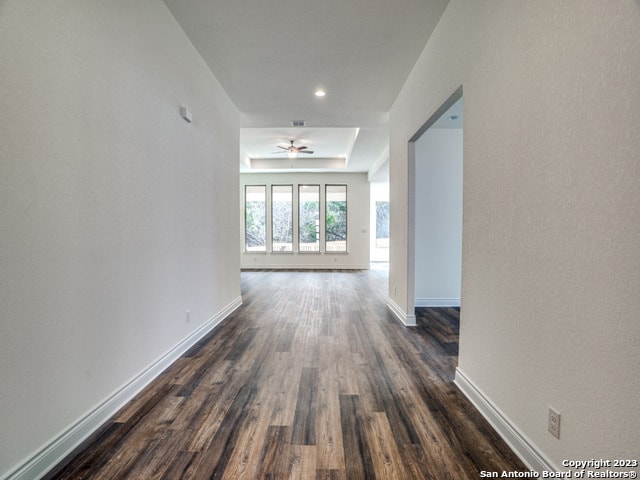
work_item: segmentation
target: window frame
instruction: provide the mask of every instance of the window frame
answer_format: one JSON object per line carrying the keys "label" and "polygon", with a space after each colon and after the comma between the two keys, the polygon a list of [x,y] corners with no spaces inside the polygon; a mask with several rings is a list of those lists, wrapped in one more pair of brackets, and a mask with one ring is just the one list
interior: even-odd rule
{"label": "window frame", "polygon": [[[297,253],[306,254],[318,254],[322,253],[322,247],[321,243],[322,235],[322,213],[321,184],[298,184],[298,197],[297,201],[298,207],[298,214],[297,218],[298,222],[297,229]],[[302,189],[306,187],[317,187],[318,216],[317,219],[317,230],[316,232],[317,238],[316,242],[317,246],[317,250],[304,250],[301,248],[302,242],[302,237],[301,232],[302,228],[301,215],[301,207]]]}
{"label": "window frame", "polygon": [[[348,247],[349,243],[348,224],[348,214],[349,210],[348,203],[348,184],[325,184],[324,207],[324,233],[323,237],[324,243],[324,252],[328,254],[346,254],[349,252]],[[344,187],[344,200],[345,208],[344,217],[345,229],[344,250],[330,250],[326,247],[329,242],[327,240],[327,217],[329,198],[329,189],[332,187]]]}
{"label": "window frame", "polygon": [[[271,184],[271,193],[270,210],[271,214],[270,223],[271,230],[270,241],[270,249],[271,253],[280,254],[293,254],[294,252],[295,241],[294,236],[294,226],[296,222],[294,220],[294,191],[293,184]],[[290,244],[291,245],[290,250],[279,250],[273,247],[276,243],[274,237],[275,228],[274,201],[275,194],[274,190],[280,187],[289,187],[290,197],[290,207],[291,211],[290,226],[291,239]]]}
{"label": "window frame", "polygon": [[[267,197],[267,188],[266,184],[261,184],[257,185],[245,185],[244,200],[244,252],[251,254],[264,254],[269,252],[268,235],[268,230],[267,205],[269,201]],[[248,245],[247,230],[247,216],[248,190],[251,188],[258,188],[262,187],[264,194],[264,249],[258,250],[250,250]]]}

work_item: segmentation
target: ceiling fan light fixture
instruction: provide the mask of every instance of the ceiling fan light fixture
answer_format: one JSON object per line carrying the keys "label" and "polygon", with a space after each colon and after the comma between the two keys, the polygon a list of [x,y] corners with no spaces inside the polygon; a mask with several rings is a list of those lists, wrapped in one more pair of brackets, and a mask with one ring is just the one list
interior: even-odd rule
{"label": "ceiling fan light fixture", "polygon": [[289,158],[296,158],[299,153],[311,154],[315,153],[311,150],[309,150],[307,146],[295,146],[294,144],[295,140],[289,140],[290,145],[286,147],[285,146],[277,145],[277,148],[280,148],[282,150],[273,153],[273,154],[284,153],[286,152]]}

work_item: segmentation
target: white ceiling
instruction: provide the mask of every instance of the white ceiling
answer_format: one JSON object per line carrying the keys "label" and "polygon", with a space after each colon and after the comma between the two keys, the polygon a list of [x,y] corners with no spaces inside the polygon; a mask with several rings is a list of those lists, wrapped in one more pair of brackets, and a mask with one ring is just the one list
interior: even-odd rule
{"label": "white ceiling", "polygon": [[[241,113],[240,171],[250,171],[248,158],[284,157],[270,154],[290,140],[296,140],[296,145],[306,145],[315,152],[303,158],[333,158],[346,152],[348,156],[346,171],[368,172],[372,165],[381,165],[388,148],[388,112],[445,8],[449,0],[346,0],[327,2],[316,0],[163,0]],[[291,120],[305,120],[307,127],[291,127]],[[325,97],[314,97],[315,90],[321,88],[327,92]]]}
{"label": "white ceiling", "polygon": [[[300,128],[242,128],[240,134],[241,162],[241,171],[251,171],[258,164],[257,160],[270,159],[271,168],[293,170],[303,168],[312,159],[319,163],[313,169],[331,170],[330,165],[335,164],[338,159],[343,167],[339,167],[342,171],[346,171],[354,145],[357,140],[359,133],[359,128],[304,127]],[[286,151],[278,147],[288,147],[293,139],[295,147],[306,146],[306,151],[314,154],[299,153],[295,159],[290,159]],[[320,160],[324,160],[327,166],[319,165]]]}

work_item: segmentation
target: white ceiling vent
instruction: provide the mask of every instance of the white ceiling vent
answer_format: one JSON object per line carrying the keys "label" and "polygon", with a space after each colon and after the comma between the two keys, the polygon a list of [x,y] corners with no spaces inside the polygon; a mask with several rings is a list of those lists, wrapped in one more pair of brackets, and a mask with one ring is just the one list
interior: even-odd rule
{"label": "white ceiling vent", "polygon": [[306,124],[304,120],[292,120],[291,122],[291,126],[296,127],[302,127],[306,126]]}

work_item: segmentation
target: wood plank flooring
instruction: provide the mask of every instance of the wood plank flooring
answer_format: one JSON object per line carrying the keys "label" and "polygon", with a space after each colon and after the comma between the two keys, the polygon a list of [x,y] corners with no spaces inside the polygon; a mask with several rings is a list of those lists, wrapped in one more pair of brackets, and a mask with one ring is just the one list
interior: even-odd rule
{"label": "wood plank flooring", "polygon": [[49,474],[48,479],[196,479],[479,479],[479,471],[527,470],[452,383],[457,358],[458,316],[457,309],[418,309],[418,328],[403,328],[385,306],[387,280],[384,268],[365,271],[247,271],[242,273],[243,306],[189,351],[124,408],[70,459]]}

